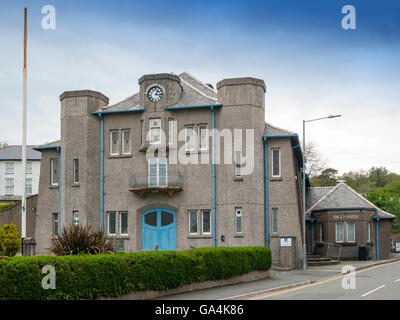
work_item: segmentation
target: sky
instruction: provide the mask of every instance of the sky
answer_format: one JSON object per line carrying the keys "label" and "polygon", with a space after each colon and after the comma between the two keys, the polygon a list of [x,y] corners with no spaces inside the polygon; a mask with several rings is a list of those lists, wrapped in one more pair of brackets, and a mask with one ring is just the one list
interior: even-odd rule
{"label": "sky", "polygon": [[[302,138],[302,121],[337,114],[343,117],[307,123],[305,140],[314,142],[330,167],[337,169],[342,174],[351,170],[368,169],[374,166],[385,166],[389,171],[400,173],[400,150],[398,141],[400,136],[400,1],[273,0],[198,0],[106,1],[0,0],[0,139],[12,144],[22,144],[23,7],[28,7],[28,144],[39,144],[60,139],[60,93],[70,90],[91,89],[104,93],[113,104],[138,91],[138,79],[144,74],[186,71],[207,83],[215,84],[225,78],[250,76],[263,79],[267,87],[265,120],[273,125],[298,133]],[[42,7],[50,4],[56,9],[56,29],[48,30],[42,29]],[[343,18],[342,7],[351,4],[356,10],[356,29],[343,29],[341,23]]]}

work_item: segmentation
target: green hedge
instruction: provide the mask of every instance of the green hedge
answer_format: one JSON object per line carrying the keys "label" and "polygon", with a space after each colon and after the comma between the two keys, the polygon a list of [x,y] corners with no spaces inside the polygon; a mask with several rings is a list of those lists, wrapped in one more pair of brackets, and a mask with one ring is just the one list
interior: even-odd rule
{"label": "green hedge", "polygon": [[[174,288],[195,282],[207,280],[225,279],[257,270],[268,270],[271,265],[271,254],[269,248],[259,247],[220,247],[218,248],[203,248],[181,251],[140,252],[97,255],[55,256],[15,257],[7,259],[0,259],[0,299],[95,299],[101,297],[116,297],[133,291],[162,290]],[[56,289],[43,289],[41,285],[44,275],[41,271],[44,265],[51,265],[55,267],[56,273]]]}

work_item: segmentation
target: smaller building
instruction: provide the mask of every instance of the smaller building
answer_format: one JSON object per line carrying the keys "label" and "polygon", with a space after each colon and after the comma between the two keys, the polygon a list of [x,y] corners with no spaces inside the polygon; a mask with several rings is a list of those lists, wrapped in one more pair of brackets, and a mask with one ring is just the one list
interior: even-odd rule
{"label": "smaller building", "polygon": [[[22,172],[22,145],[13,145],[15,146],[10,146],[0,149],[0,202],[4,202],[16,200],[20,200],[22,195],[23,189],[22,183],[23,179]],[[32,146],[27,146],[26,187],[26,195],[29,196],[38,193],[40,170],[41,152],[34,150]]]}
{"label": "smaller building", "polygon": [[342,260],[359,260],[359,247],[364,246],[361,251],[365,250],[369,259],[389,259],[391,250],[391,229],[392,221],[395,216],[380,209],[366,199],[361,195],[347,185],[343,180],[339,180],[336,186],[332,187],[311,187],[307,189],[306,199],[307,207],[306,215],[307,227],[307,252],[311,253]]}

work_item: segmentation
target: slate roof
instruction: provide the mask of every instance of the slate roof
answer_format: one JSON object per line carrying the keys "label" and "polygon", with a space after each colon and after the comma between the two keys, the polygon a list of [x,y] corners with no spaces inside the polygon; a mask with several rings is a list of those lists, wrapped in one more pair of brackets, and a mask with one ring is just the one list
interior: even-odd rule
{"label": "slate roof", "polygon": [[[311,190],[314,189],[322,189],[320,188],[310,188],[308,189],[310,196],[305,200],[311,202],[306,204],[308,208],[307,213],[308,218],[314,212],[321,210],[336,209],[343,209],[343,210],[351,208],[358,209],[370,209],[377,210],[373,218],[390,219],[394,219],[395,216],[382,210],[369,201],[360,194],[343,182],[341,182],[329,190],[329,187],[324,190]],[[319,195],[323,195],[320,199],[314,202]]]}
{"label": "slate roof", "polygon": [[264,136],[269,136],[269,137],[285,135],[297,135],[297,134],[288,130],[282,129],[272,125],[272,124],[265,122]]}
{"label": "slate roof", "polygon": [[307,210],[313,206],[318,201],[322,198],[335,187],[309,187],[311,188],[307,188],[306,197],[306,208]]}
{"label": "slate roof", "polygon": [[[176,104],[168,107],[178,107],[193,106],[212,105],[217,104],[217,92],[213,89],[208,86],[188,73],[184,72],[178,75],[181,81],[182,91],[181,98]],[[130,111],[139,110],[143,109],[144,107],[140,105],[139,93],[135,93],[121,101],[111,105],[106,106],[96,112],[126,111]]]}
{"label": "slate roof", "polygon": [[[22,146],[20,145],[13,145],[0,149],[0,161],[7,160],[22,160]],[[26,152],[27,160],[41,160],[41,153],[37,151],[34,150],[32,145],[27,145]]]}
{"label": "slate roof", "polygon": [[51,142],[36,146],[35,148],[34,146],[34,149],[39,151],[47,149],[51,149],[53,148],[60,147],[60,140],[55,141]]}

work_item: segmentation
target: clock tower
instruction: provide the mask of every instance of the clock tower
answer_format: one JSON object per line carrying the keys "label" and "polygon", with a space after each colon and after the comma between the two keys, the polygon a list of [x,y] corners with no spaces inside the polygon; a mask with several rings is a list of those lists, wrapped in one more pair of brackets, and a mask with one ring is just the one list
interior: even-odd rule
{"label": "clock tower", "polygon": [[154,74],[146,75],[142,76],[139,80],[140,90],[140,105],[145,107],[146,111],[153,112],[162,111],[162,109],[168,106],[172,106],[178,102],[181,98],[182,88],[180,82],[180,78],[174,74],[163,73],[159,74]]}

